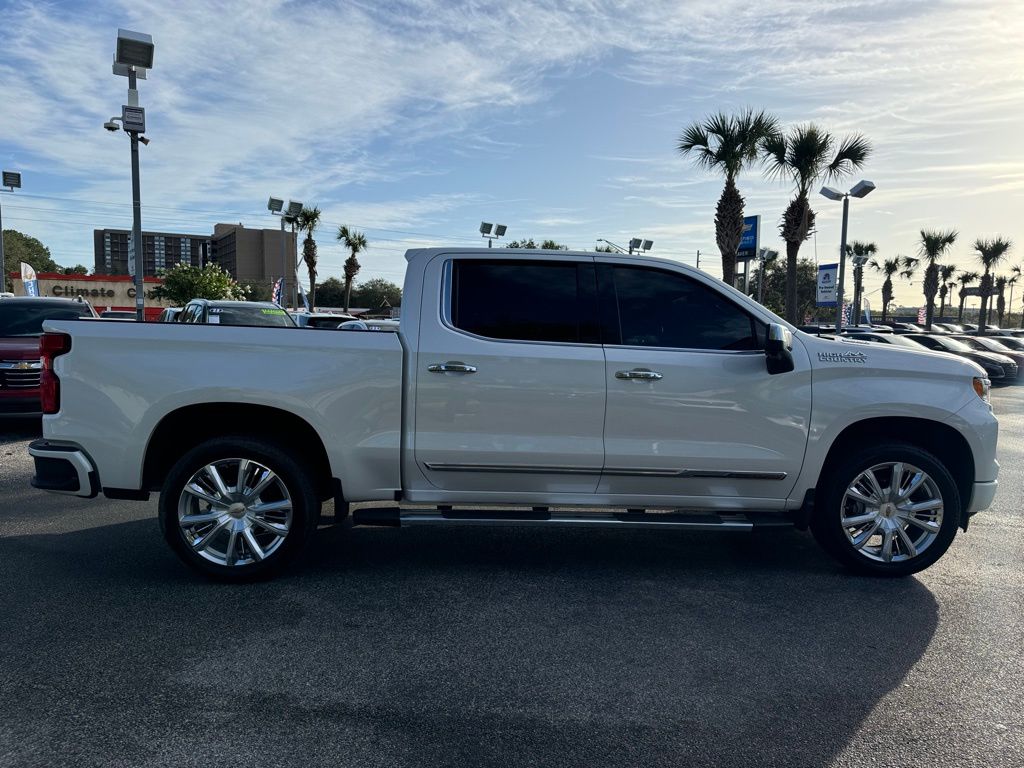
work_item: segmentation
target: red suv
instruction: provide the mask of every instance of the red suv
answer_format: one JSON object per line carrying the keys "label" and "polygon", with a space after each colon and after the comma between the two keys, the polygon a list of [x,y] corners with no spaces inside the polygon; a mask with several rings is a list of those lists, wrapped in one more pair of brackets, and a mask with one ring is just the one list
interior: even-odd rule
{"label": "red suv", "polygon": [[0,298],[0,414],[25,413],[37,413],[41,411],[39,386],[41,370],[39,340],[43,332],[43,321],[51,319],[76,319],[82,317],[96,318],[96,313],[88,302],[70,299],[37,297],[33,298]]}

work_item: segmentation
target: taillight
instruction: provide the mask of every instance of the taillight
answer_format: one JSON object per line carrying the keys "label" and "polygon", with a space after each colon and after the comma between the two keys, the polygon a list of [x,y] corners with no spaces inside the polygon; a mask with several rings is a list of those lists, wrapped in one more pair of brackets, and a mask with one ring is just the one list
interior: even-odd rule
{"label": "taillight", "polygon": [[41,407],[44,414],[56,414],[60,409],[60,387],[59,380],[54,371],[53,364],[55,358],[70,351],[71,347],[71,338],[68,334],[48,332],[43,334],[40,343],[40,350],[42,367],[40,382]]}

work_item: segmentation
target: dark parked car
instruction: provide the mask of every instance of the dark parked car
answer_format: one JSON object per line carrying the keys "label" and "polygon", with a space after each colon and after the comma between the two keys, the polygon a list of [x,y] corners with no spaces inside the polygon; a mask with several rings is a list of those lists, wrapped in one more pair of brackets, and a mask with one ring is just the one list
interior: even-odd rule
{"label": "dark parked car", "polygon": [[177,322],[182,311],[182,309],[177,307],[170,307],[163,309],[158,318],[157,322],[165,323],[168,322]]}
{"label": "dark parked car", "polygon": [[1011,348],[1008,343],[1017,341],[1011,337],[999,337],[981,336],[962,335],[953,337],[976,351],[989,352],[1004,355],[1014,360],[1018,367],[1024,366],[1024,352]]}
{"label": "dark parked car", "polygon": [[1017,379],[1018,367],[1014,360],[1007,356],[990,352],[975,350],[958,340],[947,336],[938,336],[926,334],[908,334],[909,338],[934,351],[947,352],[976,362],[984,368],[990,380],[994,383],[1011,383]]}
{"label": "dark parked car", "polygon": [[887,344],[920,351],[929,349],[905,335],[895,334],[888,331],[884,332],[873,332],[853,333],[849,334],[849,338],[859,340],[867,341],[875,343]]}
{"label": "dark parked car", "polygon": [[182,323],[232,325],[230,326],[253,326],[296,327],[296,323],[286,311],[272,302],[254,302],[219,300],[194,299],[184,307],[178,321]]}
{"label": "dark parked car", "polygon": [[0,413],[36,413],[41,411],[39,382],[41,374],[39,341],[42,334],[44,321],[52,319],[76,319],[82,317],[96,318],[96,313],[88,302],[72,299],[32,297],[5,298],[0,301]]}

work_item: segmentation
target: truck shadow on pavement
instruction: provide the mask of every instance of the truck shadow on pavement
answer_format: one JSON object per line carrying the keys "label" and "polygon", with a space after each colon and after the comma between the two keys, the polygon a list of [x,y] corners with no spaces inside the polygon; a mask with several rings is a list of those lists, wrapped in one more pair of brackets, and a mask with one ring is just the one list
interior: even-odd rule
{"label": "truck shadow on pavement", "polygon": [[[12,735],[14,763],[33,755],[103,754],[104,761],[183,765],[245,754],[247,765],[821,766],[835,759],[879,700],[901,685],[935,634],[938,612],[933,595],[916,579],[878,580],[849,576],[819,552],[809,536],[786,530],[756,537],[658,532],[456,528],[391,530],[324,527],[315,536],[303,564],[271,582],[234,586],[212,583],[190,574],[165,548],[154,519],[55,533],[0,538],[4,640],[1,646],[0,716]],[[54,699],[77,716],[75,729],[51,711]]]}

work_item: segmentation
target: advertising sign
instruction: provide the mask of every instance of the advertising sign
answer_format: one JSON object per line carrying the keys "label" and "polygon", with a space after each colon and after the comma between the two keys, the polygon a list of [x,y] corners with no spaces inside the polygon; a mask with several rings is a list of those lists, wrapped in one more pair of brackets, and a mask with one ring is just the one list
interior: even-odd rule
{"label": "advertising sign", "polygon": [[737,262],[743,262],[757,258],[757,253],[759,246],[759,237],[760,215],[744,217],[743,224],[743,230],[737,254]]}
{"label": "advertising sign", "polygon": [[820,307],[837,307],[837,282],[838,264],[822,264],[818,266],[817,285],[817,292],[816,305]]}

